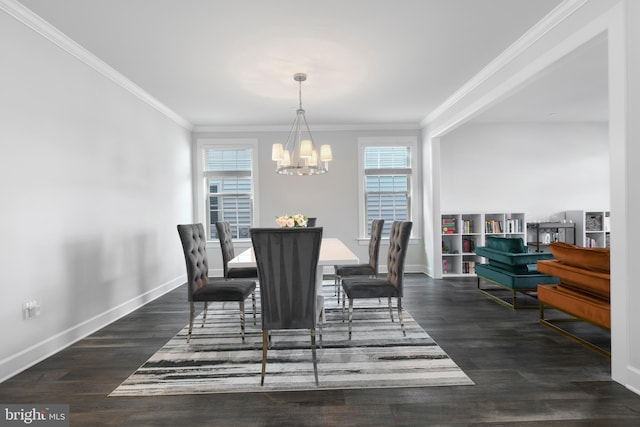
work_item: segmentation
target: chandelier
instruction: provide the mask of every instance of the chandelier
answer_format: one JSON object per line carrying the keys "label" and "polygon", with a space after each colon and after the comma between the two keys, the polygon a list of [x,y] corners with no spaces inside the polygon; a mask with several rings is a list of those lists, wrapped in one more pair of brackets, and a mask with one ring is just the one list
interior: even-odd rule
{"label": "chandelier", "polygon": [[307,79],[306,73],[295,73],[293,79],[299,83],[299,106],[289,135],[285,144],[273,144],[272,149],[272,160],[276,162],[276,172],[285,175],[297,175],[301,176],[323,174],[328,171],[328,162],[332,160],[332,154],[330,145],[321,145],[319,153],[312,137],[305,115],[305,111],[302,107],[301,94],[301,83]]}

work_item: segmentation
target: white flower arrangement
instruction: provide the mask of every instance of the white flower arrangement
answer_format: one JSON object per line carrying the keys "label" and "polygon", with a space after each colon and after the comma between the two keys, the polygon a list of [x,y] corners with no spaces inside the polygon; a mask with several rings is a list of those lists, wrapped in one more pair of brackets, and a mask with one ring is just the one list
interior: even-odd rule
{"label": "white flower arrangement", "polygon": [[287,228],[294,228],[307,227],[308,220],[307,216],[300,214],[295,214],[293,215],[284,215],[276,217],[276,222],[280,227]]}

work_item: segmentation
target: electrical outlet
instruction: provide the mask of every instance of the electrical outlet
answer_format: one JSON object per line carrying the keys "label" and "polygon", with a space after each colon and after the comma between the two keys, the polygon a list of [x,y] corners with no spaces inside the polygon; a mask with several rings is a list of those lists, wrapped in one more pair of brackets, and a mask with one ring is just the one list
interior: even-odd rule
{"label": "electrical outlet", "polygon": [[31,300],[24,303],[22,307],[23,315],[23,319],[26,320],[35,317],[39,316],[41,313],[41,306],[39,301],[35,300]]}
{"label": "electrical outlet", "polygon": [[23,319],[26,320],[30,318],[30,312],[31,302],[29,301],[25,303],[24,303],[22,307],[23,315]]}

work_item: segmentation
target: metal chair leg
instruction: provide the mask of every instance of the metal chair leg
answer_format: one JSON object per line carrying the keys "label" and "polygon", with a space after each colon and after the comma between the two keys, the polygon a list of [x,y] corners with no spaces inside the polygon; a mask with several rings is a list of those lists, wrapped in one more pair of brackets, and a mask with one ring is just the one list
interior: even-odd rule
{"label": "metal chair leg", "polygon": [[352,329],[353,309],[353,299],[349,297],[349,310],[348,329],[348,339],[351,340],[352,334]]}
{"label": "metal chair leg", "polygon": [[240,315],[241,331],[242,343],[246,342],[245,341],[245,306],[244,301],[239,301]]}
{"label": "metal chair leg", "polygon": [[398,309],[398,313],[402,331],[404,336],[406,336],[406,332],[404,326],[402,311],[402,308],[401,297],[398,297],[397,300]]}
{"label": "metal chair leg", "polygon": [[203,318],[201,327],[204,327],[206,319],[207,312],[208,308],[208,302],[205,302],[204,305]]}
{"label": "metal chair leg", "polygon": [[256,300],[255,291],[256,290],[252,291],[252,299],[253,313],[254,325],[256,325]]}
{"label": "metal chair leg", "polygon": [[391,320],[393,323],[394,321],[394,319],[392,305],[392,298],[390,297],[388,297],[388,304]]}
{"label": "metal chair leg", "polygon": [[264,381],[266,369],[266,365],[267,355],[268,348],[269,334],[267,330],[263,330],[262,356],[262,360],[261,381],[261,386],[265,385],[264,384]]}
{"label": "metal chair leg", "polygon": [[319,383],[318,378],[317,364],[316,351],[316,342],[315,329],[312,328],[310,333],[311,337],[312,357],[314,371],[315,383],[317,387]]}
{"label": "metal chair leg", "polygon": [[325,312],[323,307],[320,314],[319,331],[319,345],[321,349],[322,347],[322,341],[323,327]]}
{"label": "metal chair leg", "polygon": [[195,308],[195,304],[192,302],[190,304],[190,316],[188,333],[188,337],[187,341],[189,344],[191,336],[193,324]]}

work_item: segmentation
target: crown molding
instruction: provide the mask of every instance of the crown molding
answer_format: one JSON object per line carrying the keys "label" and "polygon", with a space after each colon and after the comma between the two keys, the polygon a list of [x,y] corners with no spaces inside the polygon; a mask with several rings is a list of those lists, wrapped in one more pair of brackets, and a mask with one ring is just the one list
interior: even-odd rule
{"label": "crown molding", "polygon": [[[353,124],[331,125],[311,125],[312,132],[335,131],[383,131],[387,130],[392,131],[402,130],[413,131],[418,131],[422,128],[419,123],[382,123],[378,124]],[[282,125],[249,125],[227,126],[219,125],[195,124],[191,130],[195,133],[235,133],[258,132],[289,132],[292,126]]]}
{"label": "crown molding", "polygon": [[587,3],[590,0],[565,0],[531,28],[485,67],[429,114],[420,122],[421,127],[426,127],[439,116],[459,102],[488,79],[524,52],[545,35]]}
{"label": "crown molding", "polygon": [[47,22],[39,16],[15,0],[0,0],[0,9],[74,57],[81,61],[112,81],[189,131],[193,128],[192,124],[169,108],[140,87],[83,47]]}

